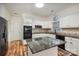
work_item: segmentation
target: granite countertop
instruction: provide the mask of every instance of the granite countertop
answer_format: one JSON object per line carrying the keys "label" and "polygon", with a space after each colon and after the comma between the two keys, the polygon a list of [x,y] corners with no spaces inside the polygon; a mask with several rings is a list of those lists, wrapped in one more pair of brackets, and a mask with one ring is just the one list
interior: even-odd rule
{"label": "granite countertop", "polygon": [[57,35],[61,35],[70,37],[79,38],[79,30],[62,30],[62,32],[57,33]]}
{"label": "granite countertop", "polygon": [[57,46],[63,44],[67,43],[66,42],[61,40],[49,37],[45,36],[47,37],[43,37],[33,38],[33,41],[29,42],[28,43],[29,48],[31,49],[32,53],[36,53],[42,51],[46,49],[53,48],[51,47]]}
{"label": "granite countertop", "polygon": [[32,29],[32,34],[37,34],[44,33],[48,33],[52,32],[53,33],[51,30],[51,29],[46,28],[48,29],[44,28],[43,29],[37,28],[39,29]]}
{"label": "granite countertop", "polygon": [[40,29],[35,29],[37,30],[33,30],[32,33],[34,34],[38,34],[42,33],[51,34],[61,35],[69,37],[79,38],[79,29],[62,29],[62,31],[60,32],[54,33],[56,32],[54,32],[49,29],[50,30]]}

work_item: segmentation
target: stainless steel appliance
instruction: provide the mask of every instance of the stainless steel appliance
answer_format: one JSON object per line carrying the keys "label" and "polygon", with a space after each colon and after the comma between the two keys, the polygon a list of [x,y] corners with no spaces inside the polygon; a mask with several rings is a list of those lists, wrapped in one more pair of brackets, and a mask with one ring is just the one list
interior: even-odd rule
{"label": "stainless steel appliance", "polygon": [[5,18],[0,17],[0,55],[5,55],[6,53],[7,48],[8,44],[7,35],[7,20],[3,19]]}
{"label": "stainless steel appliance", "polygon": [[24,39],[28,39],[32,38],[32,26],[24,26],[23,30],[24,28],[23,33],[23,37]]}
{"label": "stainless steel appliance", "polygon": [[65,44],[65,41],[53,38],[49,37],[45,36],[47,37],[43,37],[33,38],[33,41],[29,42],[28,41],[28,45],[31,50],[33,54],[39,52],[53,47],[56,46],[60,45]]}

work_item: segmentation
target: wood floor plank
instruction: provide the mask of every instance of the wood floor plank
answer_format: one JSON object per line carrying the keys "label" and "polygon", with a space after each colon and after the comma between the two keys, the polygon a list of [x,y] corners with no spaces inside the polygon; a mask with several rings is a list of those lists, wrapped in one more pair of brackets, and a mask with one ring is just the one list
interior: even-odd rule
{"label": "wood floor plank", "polygon": [[6,56],[23,56],[28,54],[28,50],[27,45],[24,45],[21,40],[14,40],[16,41],[12,41],[8,47],[8,52],[7,50]]}

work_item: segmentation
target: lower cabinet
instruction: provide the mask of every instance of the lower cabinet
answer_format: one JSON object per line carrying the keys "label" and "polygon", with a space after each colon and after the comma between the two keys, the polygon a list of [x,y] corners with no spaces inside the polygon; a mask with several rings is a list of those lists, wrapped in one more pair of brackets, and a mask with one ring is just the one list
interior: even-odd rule
{"label": "lower cabinet", "polygon": [[28,56],[57,56],[58,55],[57,51],[58,53],[58,47],[57,46],[50,48],[39,52],[37,53],[32,54],[31,50],[30,49],[29,47],[28,49]]}
{"label": "lower cabinet", "polygon": [[66,37],[65,36],[66,45],[65,43],[65,48],[66,50],[71,52],[72,53],[79,55],[79,39],[78,38]]}

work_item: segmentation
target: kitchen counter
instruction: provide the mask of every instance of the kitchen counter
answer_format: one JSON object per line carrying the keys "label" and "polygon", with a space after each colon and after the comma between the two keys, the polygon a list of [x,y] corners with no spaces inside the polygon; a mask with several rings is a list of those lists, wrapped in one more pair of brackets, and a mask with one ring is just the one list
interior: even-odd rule
{"label": "kitchen counter", "polygon": [[62,32],[57,33],[57,35],[61,35],[69,37],[78,38],[79,38],[79,30],[77,29],[63,29]]}
{"label": "kitchen counter", "polygon": [[32,29],[32,34],[37,34],[44,33],[48,33],[52,30],[48,28],[35,28],[37,29]]}
{"label": "kitchen counter", "polygon": [[64,41],[57,39],[49,37],[45,36],[47,37],[43,37],[33,38],[33,41],[29,42],[28,41],[28,45],[31,50],[33,54],[39,52],[53,47],[56,46],[60,45],[65,44],[65,41]]}
{"label": "kitchen counter", "polygon": [[[56,33],[56,35],[60,35],[68,37],[79,38],[79,32],[70,32],[72,31],[69,32],[64,31]],[[53,34],[52,32],[51,34]],[[54,32],[54,34],[55,34],[55,33]]]}
{"label": "kitchen counter", "polygon": [[32,33],[35,34],[45,33],[46,34],[53,34],[65,36],[70,37],[79,38],[79,29],[63,29],[61,30],[63,31],[59,32],[56,33],[50,30],[47,30],[43,29],[45,30],[39,29],[35,29],[37,30],[32,30]]}

